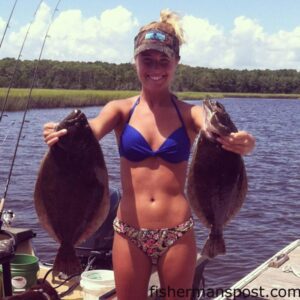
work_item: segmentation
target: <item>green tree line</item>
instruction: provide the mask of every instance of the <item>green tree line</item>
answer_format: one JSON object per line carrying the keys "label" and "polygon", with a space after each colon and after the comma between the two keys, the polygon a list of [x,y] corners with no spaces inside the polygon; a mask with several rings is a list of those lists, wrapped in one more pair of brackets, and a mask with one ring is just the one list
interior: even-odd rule
{"label": "green tree line", "polygon": [[[300,72],[291,69],[271,70],[244,70],[218,69],[199,67],[195,67],[179,64],[173,84],[173,90],[177,92],[191,91],[210,92],[255,93],[272,93],[295,94],[300,93]],[[76,89],[107,90],[138,90],[140,85],[133,65],[129,63],[119,64],[100,62],[85,62],[42,60],[38,65],[37,80],[35,86],[36,88],[59,89]],[[8,87],[15,69],[16,71],[12,86],[15,88],[27,88],[31,86],[35,67],[37,62],[28,60],[17,61],[13,58],[5,58],[0,60],[0,87]]]}

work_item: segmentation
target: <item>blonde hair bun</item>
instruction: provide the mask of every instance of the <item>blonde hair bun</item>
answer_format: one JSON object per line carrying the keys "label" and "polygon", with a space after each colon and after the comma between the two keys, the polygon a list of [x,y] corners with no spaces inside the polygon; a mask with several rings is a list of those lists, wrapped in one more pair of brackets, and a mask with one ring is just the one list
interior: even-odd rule
{"label": "blonde hair bun", "polygon": [[172,26],[175,32],[176,37],[178,38],[180,46],[183,42],[184,43],[183,31],[180,20],[180,16],[176,13],[172,11],[169,9],[165,9],[160,11],[160,22],[162,23],[166,23]]}

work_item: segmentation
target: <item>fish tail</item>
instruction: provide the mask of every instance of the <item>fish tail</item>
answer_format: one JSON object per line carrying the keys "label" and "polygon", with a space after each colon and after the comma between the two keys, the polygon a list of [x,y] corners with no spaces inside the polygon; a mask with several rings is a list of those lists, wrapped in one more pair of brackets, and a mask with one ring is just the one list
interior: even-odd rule
{"label": "fish tail", "polygon": [[226,248],[225,243],[222,232],[213,232],[213,229],[210,234],[203,247],[201,254],[210,258],[213,258],[218,255],[227,253],[226,252]]}
{"label": "fish tail", "polygon": [[54,263],[53,268],[53,274],[56,275],[61,272],[69,276],[70,275],[76,274],[81,272],[82,268],[80,264],[79,259],[77,258],[75,250],[72,244],[62,243],[59,249],[58,250]]}

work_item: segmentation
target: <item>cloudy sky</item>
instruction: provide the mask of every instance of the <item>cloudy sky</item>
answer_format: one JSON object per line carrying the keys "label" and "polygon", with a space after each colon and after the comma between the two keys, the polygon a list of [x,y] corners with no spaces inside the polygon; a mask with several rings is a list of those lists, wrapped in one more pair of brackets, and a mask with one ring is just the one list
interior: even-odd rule
{"label": "cloudy sky", "polygon": [[[51,23],[49,34],[42,57],[46,59],[85,61],[100,61],[120,63],[131,62],[133,50],[133,39],[139,28],[143,25],[159,18],[160,9],[168,8],[177,12],[181,15],[186,42],[181,49],[181,62],[188,65],[206,67],[240,69],[275,69],[288,68],[300,70],[300,0],[155,0],[147,1],[135,0],[129,1],[105,0],[61,0],[58,11],[52,15],[58,0],[44,0],[39,6],[40,0],[18,0],[8,29],[0,49],[0,58],[7,57],[18,57],[28,26],[32,24],[22,54],[22,59],[33,59],[38,58],[46,31]],[[0,0],[0,39],[1,39],[14,4],[16,0]],[[39,10],[34,14],[38,6]]]}

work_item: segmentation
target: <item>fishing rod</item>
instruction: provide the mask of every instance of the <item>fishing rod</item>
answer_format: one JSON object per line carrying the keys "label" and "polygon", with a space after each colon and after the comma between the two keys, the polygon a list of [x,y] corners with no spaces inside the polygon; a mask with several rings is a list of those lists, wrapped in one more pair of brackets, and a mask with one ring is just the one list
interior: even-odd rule
{"label": "fishing rod", "polygon": [[5,189],[3,196],[0,200],[0,221],[2,215],[7,193],[11,178],[15,160],[16,158],[18,148],[21,137],[22,131],[25,123],[26,115],[32,99],[32,91],[34,87],[36,79],[38,68],[45,45],[46,41],[49,36],[48,34],[51,26],[53,22],[55,14],[58,10],[58,7],[61,1],[62,0],[58,0],[58,1],[52,14],[50,22],[45,35],[38,59],[36,62],[34,72],[33,78],[28,97],[22,120],[21,125],[18,136],[12,161],[8,177],[6,184]]}
{"label": "fishing rod", "polygon": [[6,106],[8,99],[14,80],[18,67],[25,43],[27,39],[29,32],[34,20],[37,13],[43,0],[41,0],[38,5],[37,9],[36,9],[32,19],[28,27],[26,32],[25,37],[21,46],[18,57],[16,61],[14,69],[10,82],[6,95],[5,99],[2,106],[0,117],[0,121],[1,123],[2,119]]}
{"label": "fishing rod", "polygon": [[19,0],[15,0],[15,2],[12,9],[8,20],[3,34],[0,44],[0,49],[1,47],[3,42],[8,28],[10,23],[11,18],[13,14],[15,7],[18,1]]}
{"label": "fishing rod", "polygon": [[7,131],[4,138],[3,139],[0,143],[0,147],[4,144],[9,135],[11,129],[15,122],[16,121],[11,121],[11,122]]}

